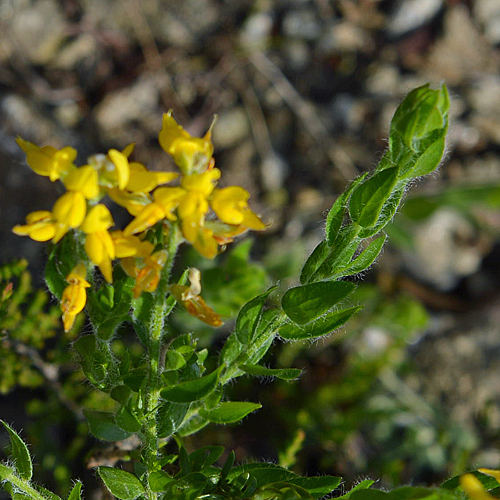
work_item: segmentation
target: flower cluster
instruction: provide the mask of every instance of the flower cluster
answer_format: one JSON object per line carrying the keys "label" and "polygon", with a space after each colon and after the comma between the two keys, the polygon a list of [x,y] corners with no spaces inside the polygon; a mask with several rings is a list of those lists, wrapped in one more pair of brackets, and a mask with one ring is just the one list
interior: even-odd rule
{"label": "flower cluster", "polygon": [[[78,167],[74,164],[78,153],[68,146],[59,150],[49,146],[39,147],[18,137],[17,142],[26,155],[28,165],[39,175],[46,176],[52,181],[61,180],[66,190],[50,211],[45,210],[32,212],[26,218],[26,224],[14,226],[13,232],[19,235],[26,235],[37,241],[51,241],[57,244],[70,230],[76,230],[89,261],[99,268],[107,282],[113,281],[113,260],[118,259],[124,271],[136,281],[133,291],[136,298],[143,292],[153,292],[157,287],[162,270],[169,256],[165,248],[158,248],[145,237],[148,229],[158,224],[178,225],[185,241],[189,242],[204,257],[213,258],[218,254],[220,247],[232,241],[234,237],[248,230],[263,230],[266,226],[248,206],[249,192],[238,186],[216,188],[221,173],[214,165],[211,127],[203,138],[191,137],[174,119],[169,111],[163,118],[163,125],[159,135],[160,145],[180,169],[180,173],[148,171],[143,164],[128,161],[135,145],[129,145],[122,152],[112,148],[108,153],[90,157],[86,165]],[[85,306],[86,265],[82,263],[67,276],[68,286],[65,290],[61,304],[66,332],[71,328],[75,317]],[[118,205],[124,206],[134,218],[123,231],[109,231],[114,224],[110,210],[100,201],[107,195]],[[162,186],[179,178],[178,186]],[[193,308],[187,308],[194,314],[203,319]]]}

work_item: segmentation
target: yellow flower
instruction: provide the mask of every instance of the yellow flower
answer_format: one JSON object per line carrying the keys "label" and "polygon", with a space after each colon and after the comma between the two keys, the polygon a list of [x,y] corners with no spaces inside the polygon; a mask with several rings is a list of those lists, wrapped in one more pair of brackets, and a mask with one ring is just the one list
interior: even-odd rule
{"label": "yellow flower", "polygon": [[49,211],[36,211],[29,214],[26,218],[27,225],[17,225],[11,230],[16,234],[22,236],[28,236],[34,240],[42,242],[50,240],[55,237],[56,229],[56,224],[52,217],[52,213]]}
{"label": "yellow flower", "polygon": [[143,210],[145,206],[151,203],[151,198],[149,195],[142,193],[130,193],[121,190],[117,188],[107,188],[107,193],[113,201],[119,205],[125,208],[131,215],[136,216]]}
{"label": "yellow flower", "polygon": [[238,186],[231,186],[221,189],[216,189],[212,194],[210,202],[212,208],[220,220],[225,223],[233,225],[240,225],[253,230],[264,230],[266,227],[259,217],[249,208],[247,201],[249,197],[249,193],[244,189]]}
{"label": "yellow flower", "polygon": [[125,228],[124,233],[126,235],[136,234],[144,231],[163,219],[176,220],[177,218],[173,213],[185,193],[184,189],[176,187],[171,188],[165,187],[156,189],[153,194],[154,202],[143,207],[141,211],[137,214],[135,219]]}
{"label": "yellow flower", "polygon": [[85,289],[91,286],[86,280],[86,269],[84,265],[80,263],[69,274],[66,279],[68,286],[64,289],[61,300],[61,307],[63,314],[62,318],[65,332],[69,331],[73,325],[77,314],[81,312],[85,306],[86,302],[86,293]]}
{"label": "yellow flower", "polygon": [[143,258],[148,256],[152,253],[154,246],[151,242],[142,240],[138,237],[133,235],[126,235],[121,231],[114,231],[110,233],[115,247],[115,256],[120,259],[130,257],[136,257]]}
{"label": "yellow flower", "polygon": [[137,162],[133,162],[129,164],[130,170],[130,177],[126,187],[127,190],[133,192],[147,193],[153,190],[159,185],[167,183],[177,178],[179,174],[171,172],[155,172],[147,170],[143,165]]}
{"label": "yellow flower", "polygon": [[28,164],[34,172],[40,175],[49,177],[52,182],[76,168],[73,162],[76,158],[77,154],[76,150],[70,147],[65,147],[60,150],[50,146],[39,147],[32,143],[24,140],[20,137],[17,137],[16,141],[19,146],[26,154],[26,160]]}
{"label": "yellow flower", "polygon": [[174,296],[175,299],[183,305],[188,313],[196,317],[210,326],[218,327],[223,325],[220,315],[216,313],[213,309],[208,306],[200,295],[201,291],[201,275],[199,270],[195,268],[190,268],[189,275],[190,286],[180,285],[171,285],[169,288],[170,293]]}
{"label": "yellow flower", "polygon": [[112,282],[112,261],[115,257],[115,246],[108,230],[114,223],[111,214],[105,205],[99,204],[91,208],[80,229],[87,235],[84,247],[87,254],[93,263],[99,267],[106,280],[110,283]]}
{"label": "yellow flower", "polygon": [[56,222],[56,230],[52,241],[56,243],[72,228],[76,228],[80,226],[85,218],[86,210],[86,201],[84,196],[79,192],[68,191],[58,199],[54,205],[52,215]]}
{"label": "yellow flower", "polygon": [[90,200],[98,197],[100,193],[98,173],[92,166],[88,165],[83,167],[77,168],[70,173],[64,178],[63,183],[68,190],[81,193],[86,199]]}
{"label": "yellow flower", "polygon": [[163,150],[172,157],[184,174],[200,173],[205,171],[209,167],[213,153],[213,146],[211,142],[211,132],[214,122],[203,138],[194,138],[179,125],[171,115],[173,110],[163,115],[163,124],[162,129],[159,134],[159,141]]}
{"label": "yellow flower", "polygon": [[161,271],[167,260],[169,253],[165,250],[160,250],[148,256],[144,256],[141,260],[133,257],[125,258],[120,261],[123,268],[130,277],[134,278],[136,283],[132,291],[136,299],[144,292],[154,292],[158,285],[160,279]]}
{"label": "yellow flower", "polygon": [[484,488],[481,482],[472,474],[465,474],[460,477],[460,484],[469,497],[473,500],[495,500],[493,496],[488,493]]}
{"label": "yellow flower", "polygon": [[129,145],[123,152],[114,149],[108,150],[108,155],[100,154],[94,155],[88,158],[89,166],[91,166],[98,172],[99,182],[103,187],[125,189],[129,181],[130,171],[127,155],[131,153],[133,149],[133,145]]}

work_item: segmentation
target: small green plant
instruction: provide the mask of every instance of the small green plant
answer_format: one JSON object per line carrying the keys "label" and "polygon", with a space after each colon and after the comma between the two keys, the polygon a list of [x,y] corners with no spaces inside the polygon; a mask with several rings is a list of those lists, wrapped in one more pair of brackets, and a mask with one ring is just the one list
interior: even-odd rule
{"label": "small green plant", "polygon": [[[374,264],[387,238],[383,231],[394,216],[411,181],[434,171],[442,160],[448,123],[449,98],[445,86],[435,91],[425,86],[413,90],[397,109],[391,124],[388,148],[376,169],[357,178],[335,202],[326,218],[325,237],[308,258],[300,274],[300,283],[284,292],[278,300],[268,301],[276,286],[257,293],[265,275],[258,266],[251,269],[246,262],[247,246],[232,251],[223,271],[213,268],[205,271],[211,278],[211,303],[227,317],[237,312],[234,328],[218,353],[213,348],[199,348],[197,336],[178,330],[170,317],[176,306],[213,329],[222,325],[222,316],[202,299],[202,278],[200,270],[191,266],[176,280],[171,272],[180,244],[187,243],[205,258],[212,259],[234,238],[248,230],[265,231],[265,223],[248,207],[248,194],[241,186],[216,187],[221,173],[214,165],[210,129],[203,138],[193,138],[167,113],[158,140],[181,172],[150,172],[141,164],[129,160],[133,146],[90,157],[86,166],[75,166],[76,150],[68,148],[39,147],[20,138],[17,142],[25,152],[29,166],[37,173],[62,182],[67,190],[50,210],[29,214],[25,225],[15,226],[14,233],[51,243],[45,277],[50,291],[59,300],[65,332],[71,331],[80,312],[86,310],[91,331],[73,342],[85,378],[101,395],[96,404],[83,409],[91,434],[104,442],[137,442],[121,461],[122,467],[99,465],[95,470],[108,490],[119,499],[291,500],[321,498],[337,489],[342,479],[332,476],[302,478],[283,466],[261,462],[236,465],[233,451],[219,464],[225,448],[212,445],[188,452],[182,440],[208,425],[238,422],[262,406],[257,402],[227,400],[223,387],[242,376],[271,377],[292,381],[302,374],[298,368],[267,368],[260,363],[277,337],[289,341],[322,338],[340,327],[364,307],[351,298],[356,287],[354,277]],[[2,422],[11,440],[10,458],[0,465],[1,484],[15,499],[56,500],[60,497],[33,482],[33,466],[27,447],[10,425]],[[457,480],[451,480],[440,488],[400,488],[388,494],[371,488],[373,481],[363,481],[339,498],[366,499],[442,499],[464,498]],[[463,476],[462,487],[475,499],[490,498],[486,490],[498,486],[483,474]],[[244,284],[251,272],[256,275],[256,296],[248,297],[238,283],[228,297],[214,287],[229,275]],[[108,231],[115,224],[110,211],[102,201],[106,195],[134,218],[123,230]],[[132,355],[127,348],[116,348],[116,341],[132,337],[140,342],[143,355]],[[281,459],[283,465],[291,465],[302,438],[298,435]],[[81,499],[82,483],[76,481],[67,500]],[[177,186],[163,186],[177,180]]]}

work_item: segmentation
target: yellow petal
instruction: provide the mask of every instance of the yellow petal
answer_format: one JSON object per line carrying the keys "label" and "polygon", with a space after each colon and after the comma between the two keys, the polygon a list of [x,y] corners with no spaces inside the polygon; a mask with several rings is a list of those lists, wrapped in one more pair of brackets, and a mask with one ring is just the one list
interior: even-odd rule
{"label": "yellow petal", "polygon": [[80,229],[87,234],[98,232],[105,231],[115,224],[111,214],[106,206],[102,204],[97,204],[89,211]]}
{"label": "yellow petal", "polygon": [[211,129],[203,138],[193,138],[177,123],[171,115],[171,109],[168,113],[163,115],[163,124],[162,129],[159,134],[159,142],[164,151],[171,155],[175,162],[185,174],[190,174],[196,172],[203,172],[209,167],[213,152],[213,147],[210,138]]}
{"label": "yellow petal", "polygon": [[77,153],[73,148],[68,147],[58,150],[50,146],[39,147],[36,145],[17,136],[16,142],[19,146],[26,154],[27,158],[27,162],[34,172],[40,175],[47,176],[53,181],[57,180],[63,175],[75,168],[73,161],[75,160]]}
{"label": "yellow petal", "polygon": [[231,186],[221,189],[214,190],[212,194],[210,204],[219,219],[226,224],[237,225],[243,225],[249,229],[258,230],[264,230],[266,227],[257,215],[250,210],[247,201],[249,197],[249,193],[244,189],[238,186]]}
{"label": "yellow petal", "polygon": [[127,191],[147,193],[151,191],[159,185],[170,182],[179,176],[177,173],[169,172],[156,172],[148,171],[141,163],[134,162],[130,164],[130,176],[129,181],[126,187]]}
{"label": "yellow petal", "polygon": [[77,285],[70,285],[64,289],[61,301],[61,308],[63,312],[63,321],[65,332],[69,331],[73,325],[77,314],[82,311],[86,303],[86,292],[84,287]]}
{"label": "yellow petal", "polygon": [[113,201],[119,205],[127,209],[127,210],[131,215],[136,216],[142,211],[145,206],[151,203],[151,198],[149,195],[142,193],[128,193],[117,188],[111,188],[107,190],[108,194]]}
{"label": "yellow petal", "polygon": [[203,227],[197,236],[197,237],[193,243],[193,246],[198,253],[203,256],[209,259],[212,259],[216,257],[218,253],[218,243],[210,229]]}
{"label": "yellow petal", "polygon": [[189,191],[198,192],[208,197],[213,191],[217,181],[221,175],[220,169],[214,168],[203,172],[205,173],[188,175],[183,176],[181,183],[181,187]]}
{"label": "yellow petal", "polygon": [[494,500],[494,497],[487,492],[484,488],[482,484],[474,475],[470,474],[465,474],[460,477],[460,484],[467,494],[472,500]]}
{"label": "yellow petal", "polygon": [[172,213],[177,207],[182,199],[186,194],[185,190],[179,187],[162,187],[154,190],[153,197],[155,202],[161,206],[165,212],[167,217],[171,220],[176,220],[176,216]]}
{"label": "yellow petal", "polygon": [[76,228],[80,226],[85,218],[86,210],[86,202],[84,196],[78,192],[68,191],[57,200],[52,210],[53,217],[61,226],[65,226],[69,228]]}
{"label": "yellow petal", "polygon": [[78,263],[72,270],[66,278],[66,282],[71,285],[77,285],[81,286],[85,288],[90,287],[90,284],[86,281],[87,271],[86,266],[82,263]]}
{"label": "yellow petal", "polygon": [[108,150],[108,155],[114,165],[117,178],[117,185],[119,189],[125,189],[129,180],[130,172],[129,167],[129,163],[126,155],[119,151],[115,149]]}
{"label": "yellow petal", "polygon": [[166,214],[163,208],[157,203],[153,202],[145,207],[143,209],[136,217],[124,230],[124,234],[127,235],[136,234],[144,231],[166,217]]}
{"label": "yellow petal", "polygon": [[202,219],[209,209],[209,205],[207,199],[203,194],[196,192],[187,192],[181,199],[178,208],[178,213],[181,220],[184,219],[191,218]]}
{"label": "yellow petal", "polygon": [[75,191],[80,193],[87,199],[93,199],[99,196],[100,193],[98,181],[98,173],[92,166],[88,165],[86,166],[75,169],[64,178],[63,182],[66,188],[70,191]]}
{"label": "yellow petal", "polygon": [[11,229],[16,235],[23,236],[28,236],[36,241],[43,242],[51,240],[54,236],[56,231],[56,227],[53,221],[47,220],[49,221],[43,221],[35,222],[31,224],[23,225],[17,225]]}
{"label": "yellow petal", "polygon": [[14,233],[20,236],[30,236],[33,240],[43,242],[48,241],[54,237],[55,233],[55,225],[52,219],[52,213],[49,211],[36,211],[29,214],[26,218],[27,225],[17,225],[11,229]]}
{"label": "yellow petal", "polygon": [[115,257],[115,249],[113,241],[107,231],[99,231],[87,235],[84,247],[87,254],[93,263],[99,267],[106,280],[110,283],[112,282],[112,267],[111,262]]}
{"label": "yellow petal", "polygon": [[134,235],[126,235],[121,231],[115,231],[110,233],[112,239],[115,247],[115,253],[117,258],[123,258],[136,256],[142,258],[151,255],[155,245],[148,241],[143,241],[138,237]]}
{"label": "yellow petal", "polygon": [[135,143],[130,143],[122,150],[122,154],[126,156],[128,158],[132,153],[135,147]]}

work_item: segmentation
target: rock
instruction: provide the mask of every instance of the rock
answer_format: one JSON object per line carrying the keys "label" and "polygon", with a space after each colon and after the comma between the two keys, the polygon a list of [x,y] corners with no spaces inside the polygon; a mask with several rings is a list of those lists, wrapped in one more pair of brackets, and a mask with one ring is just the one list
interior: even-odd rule
{"label": "rock", "polygon": [[400,77],[398,68],[394,65],[390,64],[385,64],[375,68],[366,81],[366,88],[369,93],[377,95],[390,96],[397,95],[400,83]]}
{"label": "rock", "polygon": [[158,77],[150,75],[144,75],[132,86],[109,93],[97,107],[94,112],[95,117],[97,124],[101,131],[108,140],[117,141],[123,140],[123,129],[132,122],[149,119],[153,115],[158,112],[158,106],[159,94],[161,87],[161,81]]}
{"label": "rock", "polygon": [[249,135],[250,130],[248,118],[247,114],[244,108],[240,107],[236,107],[224,112],[224,113],[219,116],[213,132],[213,141],[217,148],[219,149],[232,147]]}
{"label": "rock", "polygon": [[403,0],[396,3],[397,7],[393,12],[388,20],[386,28],[389,35],[396,37],[401,36],[425,24],[434,18],[440,10],[443,4],[443,0]]}
{"label": "rock", "polygon": [[306,9],[299,9],[297,10],[290,10],[285,16],[283,20],[283,35],[289,37],[296,38],[300,38],[311,41],[316,40],[321,36],[321,25],[314,10]]}
{"label": "rock", "polygon": [[280,156],[273,152],[264,158],[260,165],[261,178],[263,187],[266,191],[272,192],[277,191],[282,188],[288,173],[288,166],[285,160]]}
{"label": "rock", "polygon": [[318,50],[324,53],[326,53],[337,51],[349,52],[362,51],[369,45],[370,40],[366,30],[364,30],[359,26],[350,22],[340,22],[331,25],[326,29],[319,42]]}
{"label": "rock", "polygon": [[470,243],[474,238],[475,230],[471,223],[456,211],[446,208],[442,208],[437,211],[417,228],[414,237],[414,247],[416,254],[406,255],[406,263],[418,276],[439,289],[445,291],[454,287],[460,278],[471,274],[479,268],[482,257],[481,251],[477,247]]}
{"label": "rock", "polygon": [[[2,123],[9,124],[9,127],[14,136],[19,134],[28,139],[41,145],[56,134],[54,124],[44,116],[41,116],[34,107],[32,102],[22,97],[15,94],[9,94],[0,101],[0,110]],[[58,145],[53,144],[56,148]]]}
{"label": "rock", "polygon": [[500,2],[497,0],[475,0],[473,7],[473,12],[475,17],[484,27],[484,31],[485,35],[492,44],[500,44]]}
{"label": "rock", "polygon": [[89,34],[83,34],[62,48],[57,58],[53,63],[55,67],[68,70],[76,68],[78,65],[80,70],[82,65],[87,68],[93,67],[99,53],[99,47],[95,37]]}
{"label": "rock", "polygon": [[465,5],[459,4],[447,9],[444,24],[444,37],[435,44],[429,56],[426,66],[426,71],[429,77],[434,81],[442,79],[449,85],[455,85],[460,83],[465,79],[469,79],[473,75],[482,72],[488,72],[493,73],[498,72],[499,59],[493,55],[487,42],[481,35],[474,24]]}
{"label": "rock", "polygon": [[265,49],[269,43],[274,22],[270,12],[258,12],[248,16],[243,25],[240,35],[240,42],[245,49],[254,48]]}
{"label": "rock", "polygon": [[52,0],[41,0],[34,2],[26,1],[19,1],[14,3],[14,12],[10,21],[10,29],[13,37],[16,43],[22,50],[25,57],[34,64],[45,64],[53,60],[56,56],[59,47],[65,38],[65,23],[61,13],[61,10],[57,3]]}

